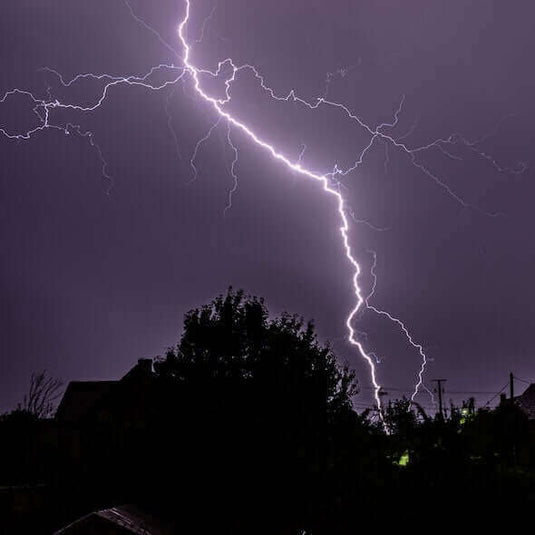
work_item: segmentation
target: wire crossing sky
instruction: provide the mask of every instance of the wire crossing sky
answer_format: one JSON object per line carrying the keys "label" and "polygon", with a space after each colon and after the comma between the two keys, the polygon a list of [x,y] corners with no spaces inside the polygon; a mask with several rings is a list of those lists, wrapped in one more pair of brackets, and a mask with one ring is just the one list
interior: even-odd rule
{"label": "wire crossing sky", "polygon": [[[392,161],[394,154],[403,157],[414,173],[420,175],[462,210],[484,219],[501,221],[504,214],[468,200],[452,186],[445,171],[434,165],[433,155],[437,154],[454,164],[462,164],[469,155],[498,174],[508,177],[521,177],[529,170],[527,162],[521,161],[508,165],[484,148],[487,141],[494,136],[508,119],[509,115],[502,116],[491,130],[474,139],[457,132],[416,144],[409,142],[417,124],[399,134],[399,125],[411,97],[400,94],[390,119],[372,124],[350,106],[329,96],[335,79],[351,76],[351,66],[326,74],[324,91],[315,97],[303,96],[304,90],[278,91],[255,64],[238,62],[229,57],[218,59],[213,68],[199,66],[196,59],[222,6],[215,3],[200,25],[193,26],[192,18],[197,8],[204,7],[200,1],[186,0],[179,2],[182,15],[174,24],[175,41],[170,40],[139,14],[129,0],[123,0],[126,14],[157,41],[163,52],[173,60],[156,64],[144,73],[124,76],[96,72],[84,72],[69,77],[49,65],[40,71],[50,79],[44,95],[19,87],[5,91],[0,98],[0,105],[30,107],[35,120],[28,128],[20,129],[0,124],[0,132],[7,141],[28,141],[47,131],[57,131],[66,135],[74,134],[86,139],[97,155],[109,195],[114,196],[114,174],[110,170],[110,150],[102,145],[93,129],[83,126],[83,117],[108,108],[110,99],[122,98],[129,86],[143,88],[149,92],[166,93],[167,124],[179,159],[183,154],[173,123],[173,100],[177,96],[197,107],[200,101],[211,118],[209,127],[195,144],[188,160],[190,169],[189,185],[198,181],[206,144],[222,129],[230,158],[228,169],[231,179],[222,213],[227,216],[232,212],[234,199],[240,190],[240,177],[245,180],[245,173],[240,172],[240,157],[249,147],[256,146],[284,168],[289,177],[299,176],[317,182],[324,194],[334,202],[340,241],[339,249],[351,270],[348,286],[354,295],[353,304],[346,316],[347,340],[367,365],[376,405],[381,408],[381,369],[382,355],[370,347],[369,336],[357,329],[357,323],[370,313],[384,320],[403,337],[419,360],[412,372],[413,382],[410,396],[413,401],[420,394],[426,394],[433,404],[435,398],[424,382],[429,359],[425,341],[417,338],[408,324],[401,317],[376,305],[378,252],[368,249],[364,264],[369,265],[365,274],[357,252],[355,228],[363,224],[376,233],[390,230],[360,216],[347,192],[367,161],[373,157],[378,147],[384,147],[383,165],[386,174],[396,163]],[[273,126],[265,127],[255,110],[254,117],[248,115],[249,101],[242,96],[253,88],[257,98],[285,109],[289,106],[309,116],[328,117],[345,131],[349,128],[360,136],[361,143],[353,155],[341,162],[328,155],[330,147],[325,143],[318,158],[311,144],[305,139],[299,144],[289,143],[285,136],[273,136]],[[99,94],[95,97],[80,96],[80,87],[89,83],[96,84]]]}

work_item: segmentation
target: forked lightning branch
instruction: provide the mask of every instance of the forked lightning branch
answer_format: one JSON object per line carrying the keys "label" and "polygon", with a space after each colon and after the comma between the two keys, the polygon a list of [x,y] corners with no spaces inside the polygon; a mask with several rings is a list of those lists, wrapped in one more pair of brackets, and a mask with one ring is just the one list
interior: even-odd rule
{"label": "forked lightning branch", "polygon": [[[129,86],[140,86],[151,92],[162,91],[181,83],[189,84],[215,118],[211,127],[197,143],[190,160],[194,179],[196,174],[196,163],[201,146],[223,122],[226,128],[226,139],[233,154],[231,169],[232,183],[224,213],[232,207],[232,197],[238,187],[237,165],[239,154],[238,148],[232,139],[233,131],[240,131],[250,143],[259,147],[272,159],[288,170],[288,174],[297,173],[317,183],[321,190],[335,201],[340,240],[340,254],[344,255],[353,273],[348,283],[354,296],[354,305],[346,315],[347,338],[368,367],[377,407],[381,408],[381,389],[375,355],[367,349],[355,326],[364,312],[376,314],[386,319],[401,332],[421,361],[415,373],[412,401],[423,390],[433,397],[424,384],[424,375],[428,359],[422,344],[416,341],[408,326],[392,314],[379,308],[371,303],[377,282],[375,273],[376,259],[374,253],[371,271],[372,287],[366,291],[360,285],[361,268],[350,239],[351,222],[360,223],[352,207],[348,205],[340,186],[340,178],[356,172],[376,143],[381,142],[405,155],[416,171],[434,182],[450,198],[464,207],[485,213],[479,208],[468,203],[443,180],[437,173],[422,162],[421,155],[429,151],[439,151],[450,158],[456,145],[462,145],[500,172],[523,172],[504,168],[498,162],[478,148],[478,141],[472,141],[457,133],[431,141],[423,146],[410,147],[405,136],[396,137],[392,134],[403,110],[404,96],[400,100],[391,122],[372,126],[345,104],[327,99],[325,95],[312,100],[302,98],[296,89],[282,95],[268,84],[264,77],[254,65],[248,64],[237,65],[231,58],[222,59],[212,70],[196,66],[192,59],[192,46],[202,47],[202,37],[206,30],[206,19],[201,27],[201,38],[191,40],[189,36],[192,10],[195,6],[193,0],[184,0],[184,13],[176,28],[176,44],[166,41],[159,32],[141,18],[127,0],[123,0],[129,16],[155,36],[163,47],[175,57],[177,64],[162,63],[153,67],[144,75],[121,76],[98,73],[81,73],[70,79],[50,67],[42,69],[56,77],[58,83],[67,89],[83,80],[90,79],[102,83],[99,95],[90,106],[55,98],[51,89],[43,96],[18,88],[7,91],[0,99],[0,105],[8,105],[15,99],[20,99],[31,107],[35,116],[35,125],[25,131],[15,131],[0,124],[0,133],[9,140],[29,140],[47,131],[53,130],[85,137],[95,150],[101,162],[103,175],[112,183],[107,162],[93,132],[85,129],[81,124],[56,122],[55,112],[60,110],[83,114],[97,111],[110,94]],[[252,74],[262,92],[270,99],[293,104],[313,113],[321,107],[329,108],[340,120],[351,121],[368,137],[368,141],[355,156],[350,166],[342,168],[337,165],[329,173],[321,173],[303,164],[306,145],[301,148],[298,158],[294,160],[287,155],[295,152],[295,147],[286,147],[267,140],[265,134],[231,112],[229,104],[240,105],[233,98],[233,87],[238,84],[242,73]],[[225,90],[222,98],[213,95],[201,82],[206,77],[213,77],[223,81]],[[208,18],[212,18],[216,10],[212,10]]]}

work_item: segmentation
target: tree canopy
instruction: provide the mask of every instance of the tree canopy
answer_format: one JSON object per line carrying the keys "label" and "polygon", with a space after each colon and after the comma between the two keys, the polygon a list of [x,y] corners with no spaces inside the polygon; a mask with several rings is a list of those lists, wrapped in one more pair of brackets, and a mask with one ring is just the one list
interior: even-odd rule
{"label": "tree canopy", "polygon": [[[384,405],[381,424],[372,421],[368,412],[358,414],[350,403],[358,388],[354,371],[340,364],[330,346],[319,341],[312,323],[287,313],[271,317],[263,300],[231,289],[208,303],[187,313],[179,342],[153,364],[150,359],[142,359],[77,421],[39,420],[38,416],[47,416],[58,383],[36,374],[28,395],[16,416],[0,422],[4,463],[0,469],[11,481],[38,480],[55,486],[64,498],[93,509],[100,503],[137,503],[168,519],[178,533],[341,534],[358,532],[364,521],[385,531],[402,525],[421,526],[434,522],[445,506],[461,510],[465,521],[481,529],[484,519],[491,528],[498,520],[525,513],[535,502],[535,427],[514,400],[503,400],[496,409],[476,409],[473,399],[458,409],[452,406],[446,417],[427,415],[416,402],[404,398]],[[458,529],[458,516],[450,515],[440,523],[443,528],[450,519]],[[83,496],[77,499],[75,489],[83,489]]]}
{"label": "tree canopy", "polygon": [[155,364],[157,374],[184,384],[194,385],[207,384],[216,389],[227,388],[248,388],[265,397],[264,402],[275,405],[279,402],[306,404],[309,411],[313,407],[331,414],[342,409],[350,409],[352,396],[358,391],[354,372],[346,366],[341,366],[330,347],[319,343],[312,322],[305,323],[301,317],[285,313],[274,319],[270,318],[264,301],[256,297],[246,296],[243,291],[229,290],[226,295],[220,295],[210,303],[186,314],[183,334],[176,348],[171,348],[165,357]]}
{"label": "tree canopy", "polygon": [[[369,453],[355,457],[354,453],[370,442],[366,433],[357,431],[365,426],[352,409],[352,398],[358,390],[355,372],[340,364],[330,346],[319,341],[313,324],[287,312],[272,318],[262,299],[229,289],[227,293],[186,314],[182,335],[177,345],[154,364],[161,392],[169,392],[168,401],[157,405],[166,407],[165,420],[174,421],[182,437],[176,443],[169,433],[158,441],[169,445],[173,442],[172,455],[188,459],[188,468],[180,468],[180,479],[187,482],[188,493],[198,485],[198,481],[210,482],[211,491],[221,497],[217,503],[218,513],[232,516],[228,520],[238,532],[245,525],[259,533],[258,518],[269,518],[273,524],[303,526],[307,517],[324,514],[325,510],[335,507],[333,490],[352,473],[348,468],[369,460]],[[169,473],[170,465],[164,458],[160,452],[161,470]],[[352,475],[351,486],[360,478]],[[363,477],[373,472],[361,470]]]}

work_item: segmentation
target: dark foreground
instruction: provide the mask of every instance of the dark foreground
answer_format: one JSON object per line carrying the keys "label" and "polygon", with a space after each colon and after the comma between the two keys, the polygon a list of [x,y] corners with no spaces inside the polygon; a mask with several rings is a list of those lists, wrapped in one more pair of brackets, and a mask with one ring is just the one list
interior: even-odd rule
{"label": "dark foreground", "polygon": [[[70,383],[54,419],[42,420],[25,411],[15,411],[0,420],[0,534],[49,534],[91,512],[131,503],[151,519],[150,533],[308,534],[329,535],[407,529],[417,533],[434,529],[485,529],[522,523],[535,505],[535,433],[527,414],[512,400],[504,401],[496,410],[477,411],[470,402],[460,409],[450,408],[447,417],[429,417],[405,399],[386,407],[383,426],[370,414],[357,414],[350,403],[358,388],[353,372],[339,365],[329,347],[318,344],[313,327],[288,314],[271,321],[262,301],[231,292],[187,315],[181,342],[158,361],[142,360],[119,381]],[[107,533],[101,517],[90,519],[100,527],[78,533]],[[120,527],[126,533],[136,533],[127,526]]]}

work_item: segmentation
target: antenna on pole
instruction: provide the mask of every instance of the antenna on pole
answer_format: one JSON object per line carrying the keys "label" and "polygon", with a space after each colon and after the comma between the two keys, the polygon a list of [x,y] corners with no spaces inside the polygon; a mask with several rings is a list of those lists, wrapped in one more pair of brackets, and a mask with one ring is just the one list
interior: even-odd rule
{"label": "antenna on pole", "polygon": [[446,379],[433,379],[432,382],[436,382],[437,384],[437,389],[439,401],[439,414],[441,419],[445,418],[444,417],[443,408],[443,404],[442,395],[444,391],[442,384],[443,383],[447,381]]}
{"label": "antenna on pole", "polygon": [[514,376],[512,372],[510,372],[509,377],[510,395],[510,399],[513,400],[514,396]]}

